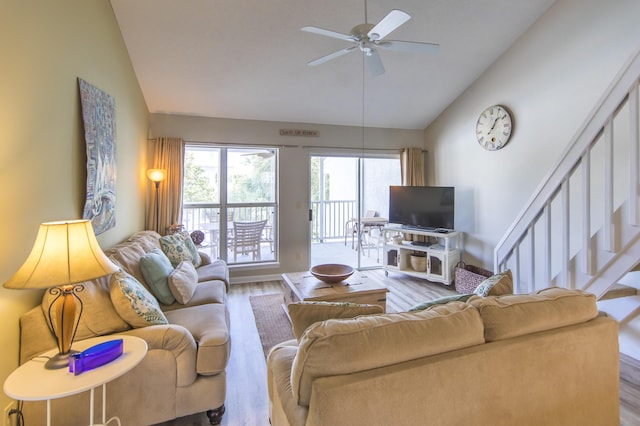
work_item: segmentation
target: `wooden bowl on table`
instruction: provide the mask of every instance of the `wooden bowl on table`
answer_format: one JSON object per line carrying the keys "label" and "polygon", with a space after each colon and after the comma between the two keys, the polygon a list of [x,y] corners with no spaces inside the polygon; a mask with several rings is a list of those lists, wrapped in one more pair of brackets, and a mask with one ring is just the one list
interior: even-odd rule
{"label": "wooden bowl on table", "polygon": [[322,264],[314,266],[310,269],[310,272],[313,276],[322,281],[329,284],[342,282],[354,273],[354,268],[350,266],[341,264]]}

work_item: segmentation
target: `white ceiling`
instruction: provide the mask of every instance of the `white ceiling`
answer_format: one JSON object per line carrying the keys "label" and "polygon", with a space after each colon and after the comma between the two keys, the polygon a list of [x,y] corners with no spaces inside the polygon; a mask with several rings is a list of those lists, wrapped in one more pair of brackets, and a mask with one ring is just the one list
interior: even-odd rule
{"label": "white ceiling", "polygon": [[392,9],[401,9],[413,17],[386,38],[390,39],[439,43],[441,47],[435,56],[386,51],[380,53],[386,73],[373,78],[363,66],[362,53],[356,51],[315,67],[306,66],[307,62],[350,45],[344,41],[300,31],[302,26],[316,26],[347,34],[353,26],[364,22],[364,0],[110,0],[150,112],[226,118],[343,125],[363,125],[375,127],[413,129],[424,129],[553,4],[554,0],[368,0],[368,21],[375,24]]}

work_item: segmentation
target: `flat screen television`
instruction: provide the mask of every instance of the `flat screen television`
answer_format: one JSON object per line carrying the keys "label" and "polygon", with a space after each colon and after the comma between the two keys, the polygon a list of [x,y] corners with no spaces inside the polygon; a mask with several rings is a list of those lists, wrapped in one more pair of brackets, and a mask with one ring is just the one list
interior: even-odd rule
{"label": "flat screen television", "polygon": [[441,229],[454,230],[454,222],[455,192],[453,187],[417,186],[390,186],[389,217],[389,222],[412,228],[418,228],[430,230]]}

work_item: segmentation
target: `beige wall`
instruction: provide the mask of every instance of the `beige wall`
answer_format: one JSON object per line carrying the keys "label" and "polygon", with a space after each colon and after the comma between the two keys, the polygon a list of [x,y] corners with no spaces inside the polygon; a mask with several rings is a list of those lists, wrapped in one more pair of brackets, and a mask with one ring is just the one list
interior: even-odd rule
{"label": "beige wall", "polygon": [[[293,123],[285,123],[193,117],[158,114],[152,114],[150,120],[150,132],[154,137],[163,136],[180,137],[187,141],[223,143],[256,144],[275,146],[286,146],[280,150],[280,259],[280,267],[247,270],[243,271],[231,270],[231,278],[237,281],[240,277],[251,276],[270,275],[307,269],[309,264],[309,250],[310,246],[308,214],[309,206],[309,153],[317,153],[325,147],[337,147],[361,153],[363,145],[363,137],[362,128],[356,127]],[[366,128],[364,142],[365,149],[399,150],[405,147],[421,147],[423,143],[422,131],[414,130],[382,129]],[[319,137],[296,137],[280,136],[279,132],[281,128],[318,130]]]}
{"label": "beige wall", "polygon": [[[117,226],[98,237],[102,247],[112,245],[144,226],[145,167],[148,112],[108,0],[21,0],[2,2],[0,17],[0,51],[2,55],[2,69],[0,75],[0,191],[2,206],[0,210],[0,282],[5,282],[20,266],[28,254],[41,221],[81,218],[84,203],[86,174],[86,158],[77,81],[80,77],[115,97],[117,113]],[[39,302],[40,292],[0,289],[0,307],[3,323],[0,333],[0,383],[18,364],[18,316]],[[10,400],[1,393],[0,409],[4,409]]]}
{"label": "beige wall", "polygon": [[[640,2],[633,0],[558,0],[541,19],[537,22],[433,123],[425,131],[426,148],[432,153],[429,179],[431,183],[456,186],[456,227],[466,233],[464,260],[493,269],[493,248],[514,220],[585,120],[617,73],[640,45]],[[500,151],[490,152],[481,148],[475,139],[475,126],[478,115],[486,106],[502,103],[512,110],[515,122],[513,135],[508,145]]]}

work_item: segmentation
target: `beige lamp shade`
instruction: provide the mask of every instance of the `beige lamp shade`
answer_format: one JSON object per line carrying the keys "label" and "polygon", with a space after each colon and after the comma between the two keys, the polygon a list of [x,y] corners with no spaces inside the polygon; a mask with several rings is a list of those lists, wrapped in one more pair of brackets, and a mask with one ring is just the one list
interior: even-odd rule
{"label": "beige lamp shade", "polygon": [[148,169],[147,172],[147,176],[150,180],[154,182],[158,182],[162,181],[166,179],[166,170],[164,169]]}
{"label": "beige lamp shade", "polygon": [[89,220],[75,220],[71,221],[50,222],[41,224],[32,251],[22,266],[3,286],[12,289],[33,289],[74,284],[104,276],[117,271],[118,267],[107,258],[97,242],[93,228]]}

